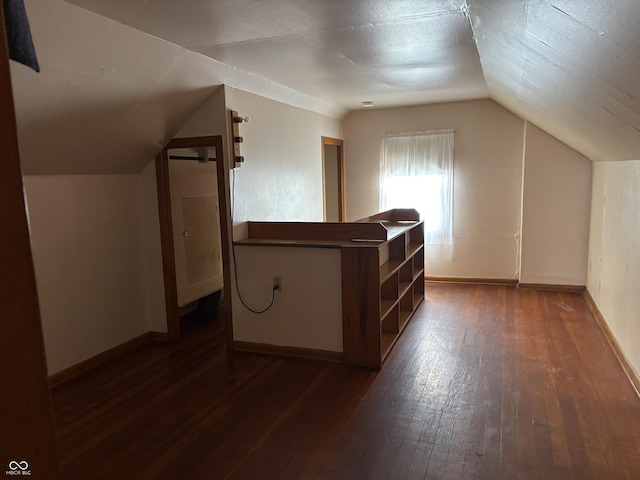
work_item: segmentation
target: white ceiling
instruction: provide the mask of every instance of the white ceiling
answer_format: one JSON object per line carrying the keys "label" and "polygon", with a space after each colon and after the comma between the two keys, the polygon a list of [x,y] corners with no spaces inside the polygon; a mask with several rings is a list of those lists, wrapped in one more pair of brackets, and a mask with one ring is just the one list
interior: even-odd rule
{"label": "white ceiling", "polygon": [[348,109],[359,108],[361,101],[373,101],[379,107],[487,97],[488,91],[483,76],[464,0],[348,0],[192,0],[177,2],[173,0],[71,0],[75,4],[243,70],[313,96],[328,100]]}
{"label": "white ceiling", "polygon": [[[154,0],[28,0],[26,4],[42,69],[40,76],[12,66],[16,104],[27,173],[124,171],[139,171],[141,166],[129,145],[147,153],[156,151],[176,127],[212,90],[211,79],[260,94],[277,91],[273,98],[338,118],[364,101],[374,101],[376,108],[490,97],[513,112],[534,123],[592,160],[640,160],[640,1],[634,0]],[[99,160],[93,166],[71,158],[52,162],[46,157],[64,138],[84,139]],[[199,64],[200,53],[213,59]],[[114,157],[114,145],[122,147]],[[143,114],[151,120],[140,123]]]}
{"label": "white ceiling", "polygon": [[70,0],[75,4],[255,75],[349,109],[359,108],[362,101],[373,101],[377,107],[384,107],[489,97],[550,132],[593,160],[640,159],[640,37],[637,26],[640,22],[640,2],[633,0],[240,0]]}
{"label": "white ceiling", "polygon": [[485,79],[492,98],[515,113],[534,123],[594,161],[640,159],[640,4],[639,0],[537,0],[517,1],[495,0],[469,0],[469,9]]}

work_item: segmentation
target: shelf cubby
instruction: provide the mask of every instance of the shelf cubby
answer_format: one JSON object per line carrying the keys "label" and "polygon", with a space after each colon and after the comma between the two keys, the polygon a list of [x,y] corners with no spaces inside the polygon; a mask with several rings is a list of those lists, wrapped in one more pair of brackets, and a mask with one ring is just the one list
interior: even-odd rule
{"label": "shelf cubby", "polygon": [[379,273],[380,277],[380,281],[382,282],[386,281],[389,277],[395,273],[398,268],[402,265],[402,261],[398,260],[389,260],[381,265]]}
{"label": "shelf cubby", "polygon": [[400,299],[399,304],[399,326],[400,330],[402,330],[412,315],[415,309],[416,305],[414,305],[414,292],[411,286]]}
{"label": "shelf cubby", "polygon": [[420,222],[408,232],[407,237],[407,243],[408,245],[407,250],[413,254],[415,253],[417,249],[424,247],[424,223]]}
{"label": "shelf cubby", "polygon": [[421,246],[421,249],[416,250],[412,258],[413,262],[413,279],[420,277],[424,278],[424,246]]}
{"label": "shelf cubby", "polygon": [[357,221],[362,222],[380,222],[387,230],[387,240],[376,244],[372,242],[343,249],[342,263],[343,273],[343,361],[349,364],[372,368],[380,368],[402,331],[410,320],[424,295],[424,249],[423,245],[424,227],[415,210],[391,210]]}
{"label": "shelf cubby", "polygon": [[413,293],[413,300],[414,308],[418,306],[420,302],[424,299],[425,293],[425,284],[423,278],[417,278],[414,282],[412,287]]}
{"label": "shelf cubby", "polygon": [[409,259],[401,266],[398,273],[399,275],[399,286],[398,295],[401,296],[405,293],[406,290],[410,288],[413,278],[412,259]]}
{"label": "shelf cubby", "polygon": [[389,241],[388,247],[389,249],[389,261],[398,261],[403,262],[406,258],[406,251],[405,236],[401,235]]}
{"label": "shelf cubby", "polygon": [[399,286],[398,281],[398,273],[396,271],[383,282],[380,288],[380,302],[381,306],[380,313],[381,317],[385,316],[397,301],[398,297],[398,290]]}

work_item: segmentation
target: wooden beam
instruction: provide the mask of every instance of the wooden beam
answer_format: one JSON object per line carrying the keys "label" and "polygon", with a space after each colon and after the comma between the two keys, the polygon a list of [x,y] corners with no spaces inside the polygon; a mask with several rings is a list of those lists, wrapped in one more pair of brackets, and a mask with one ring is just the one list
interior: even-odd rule
{"label": "wooden beam", "polygon": [[165,148],[155,158],[159,219],[161,241],[166,313],[167,321],[167,338],[171,341],[177,341],[180,337],[180,330],[175,267],[175,260],[172,223],[170,188],[167,148]]}
{"label": "wooden beam", "polygon": [[21,470],[23,465],[35,478],[50,479],[58,478],[55,442],[43,338],[25,205],[11,81],[3,11],[0,6],[0,149],[2,153],[0,160],[0,256],[0,461],[0,471],[13,471],[12,464]]}

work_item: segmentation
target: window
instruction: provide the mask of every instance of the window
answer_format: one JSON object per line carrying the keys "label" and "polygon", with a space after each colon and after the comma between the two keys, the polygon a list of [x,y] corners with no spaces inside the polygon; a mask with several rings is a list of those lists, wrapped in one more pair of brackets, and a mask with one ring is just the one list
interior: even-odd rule
{"label": "window", "polygon": [[452,130],[414,134],[392,135],[384,136],[382,144],[380,178],[380,210],[395,208],[415,208],[420,214],[425,224],[425,260],[452,260],[453,249],[452,232],[453,200],[453,157],[454,135]]}

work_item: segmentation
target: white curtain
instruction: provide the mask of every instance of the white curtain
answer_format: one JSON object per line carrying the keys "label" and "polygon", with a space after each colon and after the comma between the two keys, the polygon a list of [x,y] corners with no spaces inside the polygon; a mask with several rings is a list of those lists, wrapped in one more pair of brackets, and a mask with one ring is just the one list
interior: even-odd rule
{"label": "white curtain", "polygon": [[384,137],[382,143],[380,178],[380,206],[382,211],[392,208],[415,208],[420,214],[425,223],[425,260],[452,260],[453,256],[452,222],[453,218],[453,163],[454,133],[452,129],[415,134],[389,135]]}

